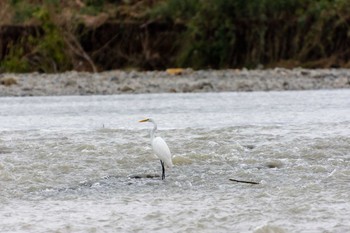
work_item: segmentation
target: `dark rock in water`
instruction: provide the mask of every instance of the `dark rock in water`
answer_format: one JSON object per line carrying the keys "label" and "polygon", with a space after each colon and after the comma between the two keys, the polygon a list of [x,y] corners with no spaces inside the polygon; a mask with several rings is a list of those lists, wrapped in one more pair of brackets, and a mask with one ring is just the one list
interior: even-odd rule
{"label": "dark rock in water", "polygon": [[281,168],[283,165],[283,163],[279,161],[269,161],[271,162],[267,162],[266,165],[267,168]]}
{"label": "dark rock in water", "polygon": [[251,150],[255,148],[255,145],[243,145],[243,147],[244,147]]}
{"label": "dark rock in water", "polygon": [[140,179],[149,178],[147,179],[159,178],[160,176],[161,175],[153,174],[136,174],[138,175],[133,175],[129,176],[129,178],[136,179]]}

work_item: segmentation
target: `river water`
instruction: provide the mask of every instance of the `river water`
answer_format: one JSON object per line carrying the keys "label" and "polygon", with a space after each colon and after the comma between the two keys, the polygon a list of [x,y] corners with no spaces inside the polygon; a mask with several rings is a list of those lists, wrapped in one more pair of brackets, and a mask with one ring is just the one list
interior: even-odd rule
{"label": "river water", "polygon": [[[314,91],[178,94],[143,94],[137,95],[0,98],[0,232],[213,232],[350,232],[350,90],[323,90]],[[168,144],[173,155],[174,168],[166,170],[166,178],[163,182],[159,177],[135,179],[130,177],[137,175],[161,175],[161,163],[153,156],[149,136],[150,123],[137,123],[145,117],[151,117],[159,124],[157,135],[163,137]],[[256,185],[235,182],[228,179],[260,182]]]}

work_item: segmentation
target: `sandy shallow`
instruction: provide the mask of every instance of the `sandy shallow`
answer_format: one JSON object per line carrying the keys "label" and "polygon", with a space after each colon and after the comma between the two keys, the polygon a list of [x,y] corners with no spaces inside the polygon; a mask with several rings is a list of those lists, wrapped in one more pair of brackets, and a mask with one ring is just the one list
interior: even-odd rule
{"label": "sandy shallow", "polygon": [[129,93],[148,93],[191,92],[220,92],[243,91],[272,91],[295,90],[328,89],[333,89],[350,88],[350,69],[317,69],[313,70],[303,69],[293,69],[291,70],[280,68],[275,69],[259,70],[204,70],[194,71],[190,69],[183,70],[181,74],[171,74],[165,71],[148,71],[144,72],[132,71],[123,71],[119,70],[97,73],[80,73],[75,71],[56,74],[41,74],[37,73],[21,74],[0,74],[0,96],[36,96],[59,95],[99,95]]}

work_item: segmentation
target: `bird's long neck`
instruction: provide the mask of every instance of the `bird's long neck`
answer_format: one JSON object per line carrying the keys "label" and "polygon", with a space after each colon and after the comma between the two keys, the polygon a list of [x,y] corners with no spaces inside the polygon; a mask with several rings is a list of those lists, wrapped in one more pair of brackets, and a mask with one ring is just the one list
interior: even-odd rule
{"label": "bird's long neck", "polygon": [[151,142],[152,142],[154,138],[155,133],[157,129],[157,126],[155,122],[151,122],[153,123],[153,130],[152,128],[150,132]]}

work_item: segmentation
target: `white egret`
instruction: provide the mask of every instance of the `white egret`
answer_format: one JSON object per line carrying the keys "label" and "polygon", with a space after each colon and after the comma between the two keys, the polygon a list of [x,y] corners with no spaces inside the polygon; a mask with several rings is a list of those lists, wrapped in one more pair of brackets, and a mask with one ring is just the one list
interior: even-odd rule
{"label": "white egret", "polygon": [[160,137],[156,137],[154,136],[155,132],[157,129],[157,125],[154,121],[154,120],[150,118],[146,118],[146,119],[141,120],[138,122],[149,122],[153,123],[153,128],[150,132],[151,142],[152,147],[155,154],[160,160],[162,167],[162,180],[166,179],[165,178],[165,170],[164,165],[171,168],[173,166],[171,153],[169,148],[165,141]]}

